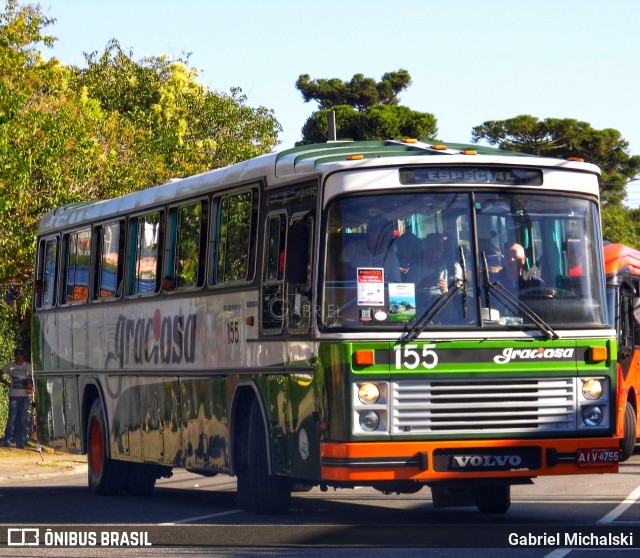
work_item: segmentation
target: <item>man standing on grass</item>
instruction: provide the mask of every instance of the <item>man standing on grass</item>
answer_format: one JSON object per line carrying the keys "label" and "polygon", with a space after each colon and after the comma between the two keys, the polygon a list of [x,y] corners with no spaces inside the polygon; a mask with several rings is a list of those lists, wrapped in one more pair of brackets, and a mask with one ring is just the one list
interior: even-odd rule
{"label": "man standing on grass", "polygon": [[[9,412],[4,437],[1,442],[3,446],[7,447],[14,441],[17,448],[26,448],[26,425],[29,407],[33,391],[32,368],[31,364],[25,361],[25,353],[23,348],[16,348],[14,352],[14,362],[8,363],[2,370],[0,377],[0,382],[9,387]],[[5,374],[10,380],[4,379]]]}

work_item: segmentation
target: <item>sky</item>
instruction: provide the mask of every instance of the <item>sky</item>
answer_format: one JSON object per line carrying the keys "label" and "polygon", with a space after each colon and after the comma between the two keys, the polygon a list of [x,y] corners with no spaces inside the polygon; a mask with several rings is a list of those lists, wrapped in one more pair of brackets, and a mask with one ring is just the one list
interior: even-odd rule
{"label": "sky", "polygon": [[[384,73],[406,68],[412,76],[412,85],[400,95],[400,104],[436,115],[440,141],[470,142],[472,128],[485,122],[527,114],[540,118],[572,118],[590,123],[596,129],[615,128],[629,143],[629,153],[640,156],[640,1],[634,0],[217,0],[37,0],[45,14],[57,20],[46,31],[58,38],[53,49],[43,49],[44,57],[56,56],[64,64],[84,66],[84,53],[101,52],[114,37],[137,61],[146,56],[168,55],[174,59],[189,54],[189,64],[200,71],[199,81],[213,90],[225,93],[238,86],[247,97],[247,105],[271,108],[283,128],[279,149],[290,147],[301,137],[301,127],[318,105],[304,102],[294,83],[300,74],[309,74],[312,79],[333,78],[348,80],[357,72],[379,80]],[[640,207],[640,180],[629,186],[629,206]]]}

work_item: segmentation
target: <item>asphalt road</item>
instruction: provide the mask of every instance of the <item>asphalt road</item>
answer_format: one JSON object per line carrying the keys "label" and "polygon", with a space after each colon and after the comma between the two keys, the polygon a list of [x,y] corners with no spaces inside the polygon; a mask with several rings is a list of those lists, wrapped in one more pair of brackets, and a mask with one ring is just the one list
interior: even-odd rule
{"label": "asphalt road", "polygon": [[[71,474],[49,478],[35,478],[0,487],[0,556],[200,556],[330,556],[348,553],[350,558],[381,556],[505,556],[605,556],[631,556],[640,550],[640,457],[638,453],[621,466],[620,474],[539,478],[534,485],[512,487],[512,507],[506,515],[482,515],[474,508],[434,509],[428,488],[414,495],[386,496],[367,488],[323,492],[294,493],[292,512],[282,516],[261,516],[236,509],[235,480],[225,476],[205,478],[177,470],[172,478],[160,480],[151,496],[140,498],[124,496],[100,497],[88,491],[85,475]],[[6,546],[10,528],[12,537],[33,537],[38,532],[40,547]],[[116,544],[148,544],[152,547],[101,548],[111,535]],[[612,536],[619,537],[620,544],[600,544],[613,541]],[[43,548],[46,536],[54,544]],[[578,541],[589,543],[579,549]],[[78,542],[90,543],[80,549]]]}

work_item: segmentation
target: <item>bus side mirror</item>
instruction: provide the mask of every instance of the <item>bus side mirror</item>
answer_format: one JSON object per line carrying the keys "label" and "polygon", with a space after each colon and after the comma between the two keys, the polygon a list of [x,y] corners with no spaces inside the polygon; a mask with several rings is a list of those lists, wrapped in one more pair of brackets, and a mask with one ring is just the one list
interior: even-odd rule
{"label": "bus side mirror", "polygon": [[308,223],[302,222],[290,226],[288,233],[286,256],[286,266],[285,273],[287,282],[295,284],[305,284],[308,280],[309,250],[309,227]]}

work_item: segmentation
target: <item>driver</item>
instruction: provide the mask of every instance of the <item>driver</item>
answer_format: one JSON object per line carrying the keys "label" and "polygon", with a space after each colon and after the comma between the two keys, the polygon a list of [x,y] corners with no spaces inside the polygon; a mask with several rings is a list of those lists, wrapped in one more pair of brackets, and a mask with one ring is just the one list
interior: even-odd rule
{"label": "driver", "polygon": [[517,243],[513,243],[509,248],[503,260],[503,267],[497,274],[495,279],[505,287],[513,294],[517,296],[521,290],[543,286],[542,280],[534,275],[525,275],[525,252],[523,246]]}

